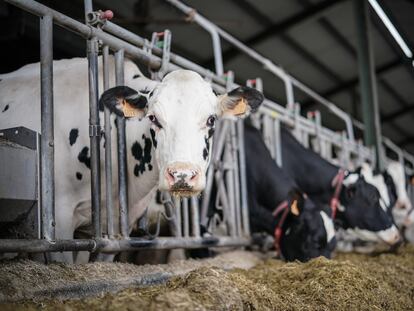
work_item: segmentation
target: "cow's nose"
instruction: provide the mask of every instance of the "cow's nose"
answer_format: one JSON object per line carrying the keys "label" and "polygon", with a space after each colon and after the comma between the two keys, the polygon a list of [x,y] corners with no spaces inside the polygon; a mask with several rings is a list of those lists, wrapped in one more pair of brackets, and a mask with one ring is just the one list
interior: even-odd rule
{"label": "cow's nose", "polygon": [[176,190],[192,188],[197,182],[199,174],[198,170],[190,168],[185,168],[169,167],[166,172],[168,183],[170,187],[171,188]]}
{"label": "cow's nose", "polygon": [[393,245],[399,242],[401,237],[400,238],[400,234],[399,233],[395,233],[390,239],[386,240],[386,243],[390,245]]}

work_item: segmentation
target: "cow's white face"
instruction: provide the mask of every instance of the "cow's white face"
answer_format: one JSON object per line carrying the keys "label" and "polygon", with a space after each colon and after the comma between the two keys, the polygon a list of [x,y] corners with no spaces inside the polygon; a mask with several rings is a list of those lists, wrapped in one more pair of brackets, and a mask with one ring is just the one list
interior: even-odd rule
{"label": "cow's white face", "polygon": [[100,100],[113,111],[128,117],[134,116],[145,117],[151,121],[151,132],[154,143],[156,164],[159,169],[159,189],[169,191],[174,194],[182,196],[188,196],[197,194],[204,189],[206,180],[206,171],[209,163],[212,144],[212,138],[217,118],[225,115],[232,116],[245,116],[253,109],[257,108],[263,100],[263,94],[253,89],[245,87],[240,87],[225,95],[215,96],[210,84],[203,80],[201,76],[194,72],[186,70],[177,70],[169,74],[157,85],[151,90],[137,91],[127,87],[116,87],[105,92]]}

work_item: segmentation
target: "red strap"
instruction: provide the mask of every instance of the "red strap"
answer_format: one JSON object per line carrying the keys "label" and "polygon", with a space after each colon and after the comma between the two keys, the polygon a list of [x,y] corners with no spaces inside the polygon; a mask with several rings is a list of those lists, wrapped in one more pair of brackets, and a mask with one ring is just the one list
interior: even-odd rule
{"label": "red strap", "polygon": [[273,215],[275,217],[283,211],[283,213],[275,229],[274,235],[275,237],[275,248],[281,255],[280,248],[281,250],[280,244],[281,246],[282,228],[284,223],[287,217],[289,210],[289,205],[288,201],[283,201],[283,202],[279,204],[277,208],[274,210]]}
{"label": "red strap", "polygon": [[339,202],[339,197],[342,187],[343,181],[345,177],[345,171],[342,169],[340,169],[337,174],[334,178],[332,182],[332,186],[336,187],[335,188],[334,194],[330,201],[330,207],[332,211],[332,219],[335,219],[337,211],[340,201]]}

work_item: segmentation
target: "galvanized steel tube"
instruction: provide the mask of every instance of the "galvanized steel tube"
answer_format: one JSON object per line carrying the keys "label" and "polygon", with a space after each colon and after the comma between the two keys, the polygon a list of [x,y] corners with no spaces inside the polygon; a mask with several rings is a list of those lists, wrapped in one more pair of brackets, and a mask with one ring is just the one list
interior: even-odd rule
{"label": "galvanized steel tube", "polygon": [[238,137],[237,135],[239,150],[239,162],[240,178],[241,206],[242,218],[243,232],[245,236],[250,236],[250,229],[248,203],[248,197],[246,169],[245,142],[244,144],[244,120],[238,120],[237,123]]}
{"label": "galvanized steel tube", "polygon": [[[104,115],[105,143],[105,191],[106,207],[107,233],[110,238],[114,236],[113,209],[112,174],[112,150],[111,127],[111,114],[109,109],[105,105],[104,110]],[[104,91],[109,89],[109,48],[106,44],[103,48],[103,77]]]}
{"label": "galvanized steel tube", "polygon": [[[119,212],[120,232],[122,236],[127,237],[129,236],[128,219],[128,203],[127,180],[127,161],[126,134],[126,126],[124,117],[117,116],[117,131],[118,153],[118,176],[119,198]],[[121,49],[115,52],[115,67],[116,85],[120,86],[124,85],[124,50]]]}
{"label": "galvanized steel tube", "polygon": [[48,240],[55,240],[55,187],[54,164],[54,120],[53,97],[53,19],[49,14],[40,18],[40,61],[41,83],[41,144],[40,157],[41,163],[40,167],[41,171],[41,205],[42,227],[42,238]]}

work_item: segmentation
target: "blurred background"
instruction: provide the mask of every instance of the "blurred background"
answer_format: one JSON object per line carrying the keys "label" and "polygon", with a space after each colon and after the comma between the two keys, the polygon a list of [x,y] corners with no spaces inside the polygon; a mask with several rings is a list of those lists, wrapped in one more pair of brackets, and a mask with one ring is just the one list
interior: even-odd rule
{"label": "blurred background", "polygon": [[[185,0],[184,2],[243,42],[282,67],[292,75],[357,119],[362,121],[362,109],[359,86],[356,24],[352,0]],[[410,56],[397,43],[376,12],[369,5],[371,41],[377,82],[378,101],[383,134],[400,146],[414,155],[414,67]],[[189,23],[184,15],[163,0],[126,0],[120,1],[94,0],[94,9],[113,10],[115,16],[112,21],[140,35],[150,38],[152,31],[172,30],[172,51],[214,71],[213,53],[210,35],[195,24]],[[10,72],[26,64],[39,61],[39,26],[37,18],[0,0],[0,50],[1,56],[0,73]],[[245,84],[246,79],[261,77],[264,82],[264,94],[281,105],[287,104],[282,82],[246,56],[222,41],[225,70],[234,70],[237,83]],[[414,45],[414,0],[383,0],[378,2],[410,50]],[[86,57],[85,40],[55,26],[54,31],[54,59]],[[38,1],[79,21],[84,21],[83,0],[63,1],[43,0]],[[296,90],[296,99],[301,105],[303,112],[318,109],[322,111],[322,124],[338,130],[344,129],[344,123]],[[357,131],[357,137],[361,137],[361,133]]]}

